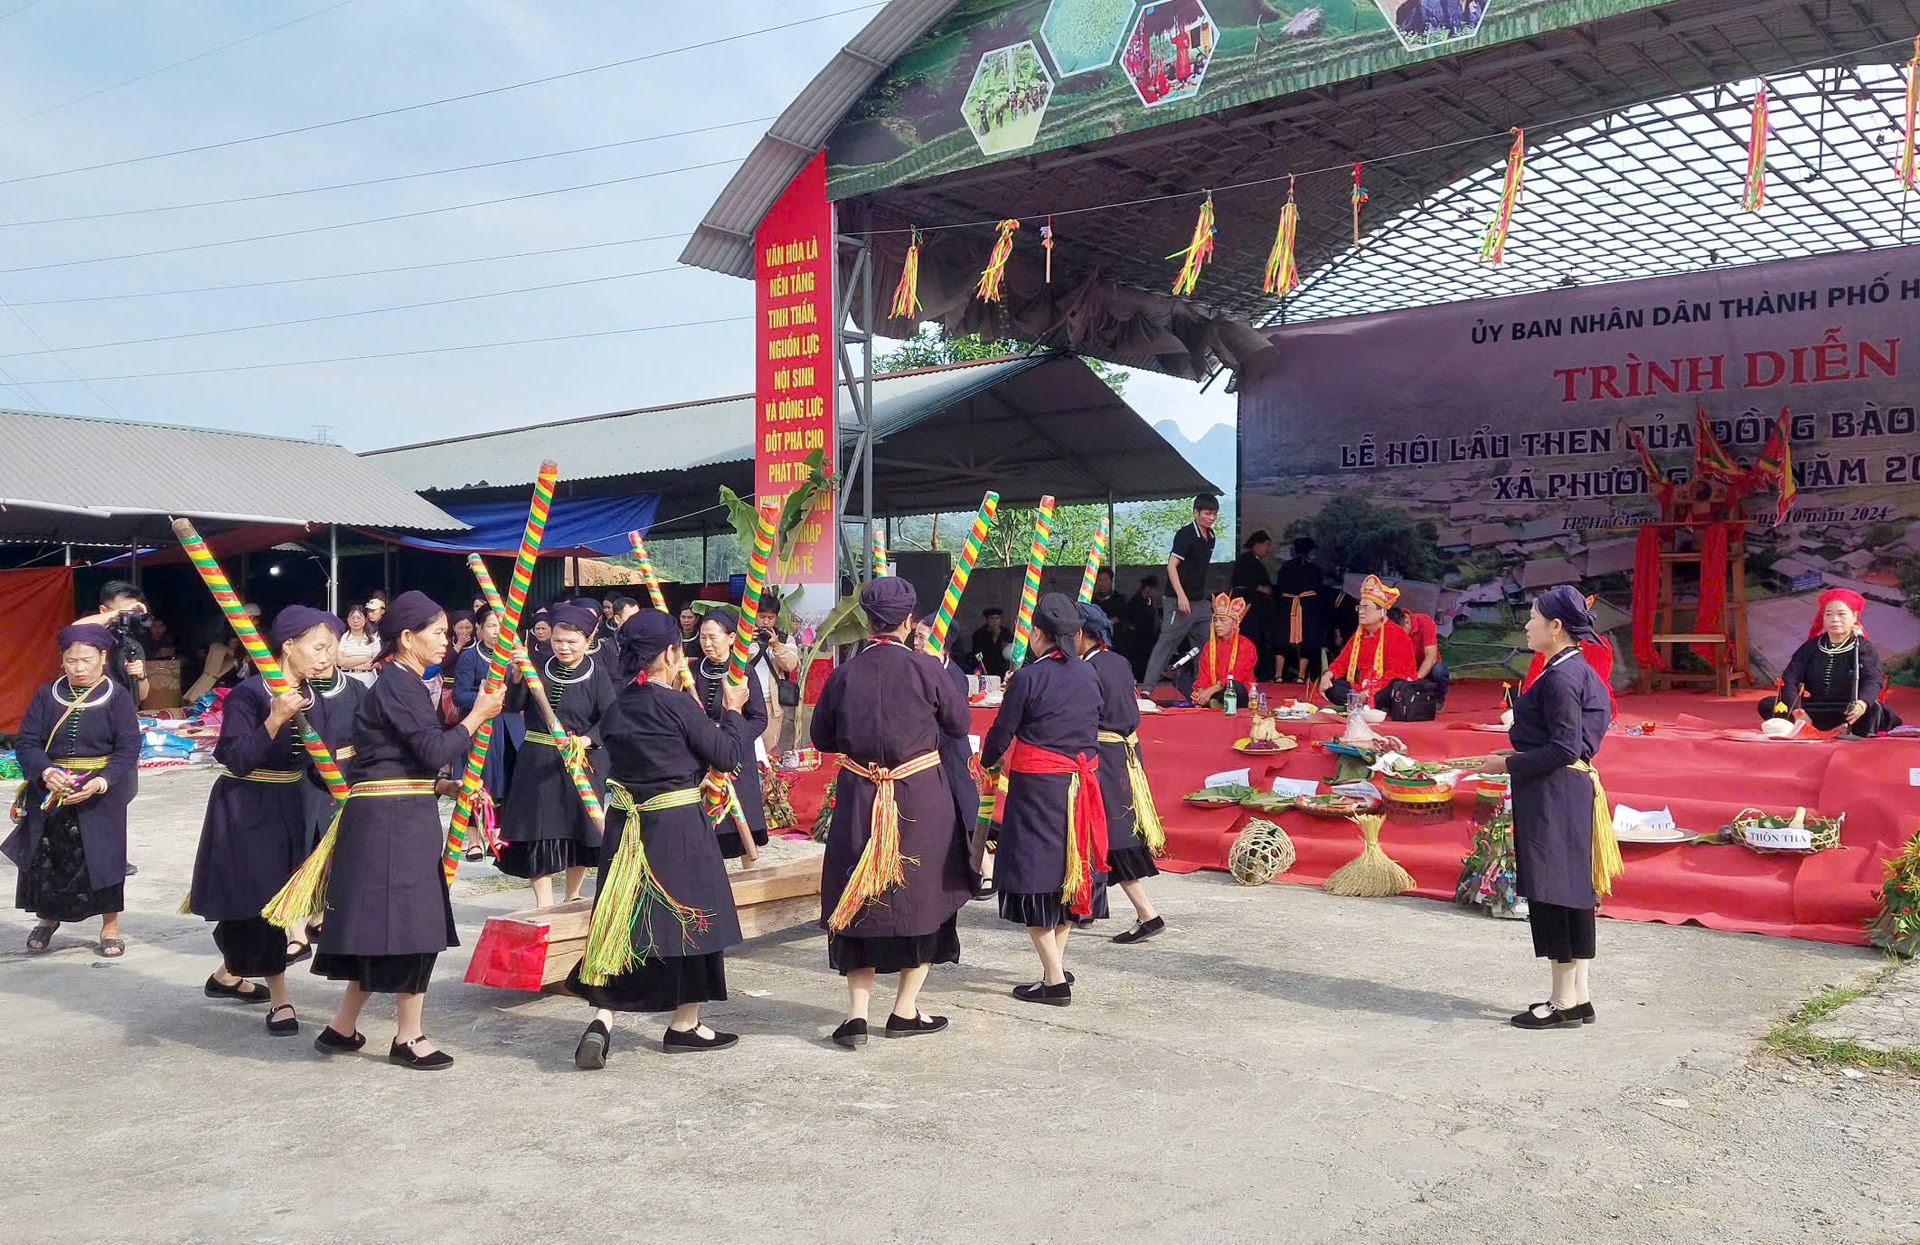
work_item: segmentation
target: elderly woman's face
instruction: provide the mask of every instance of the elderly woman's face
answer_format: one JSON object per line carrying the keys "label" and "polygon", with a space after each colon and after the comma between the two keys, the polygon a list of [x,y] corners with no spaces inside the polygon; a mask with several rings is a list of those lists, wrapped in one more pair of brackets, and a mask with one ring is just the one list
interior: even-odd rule
{"label": "elderly woman's face", "polygon": [[1852,634],[1857,623],[1857,616],[1850,606],[1840,601],[1833,601],[1824,608],[1822,617],[1824,629],[1829,638],[1836,641],[1843,640]]}
{"label": "elderly woman's face", "polygon": [[726,658],[732,642],[732,636],[718,623],[708,620],[701,623],[697,634],[700,650],[710,661],[719,662]]}
{"label": "elderly woman's face", "polygon": [[282,648],[282,655],[289,674],[296,680],[324,679],[331,674],[337,651],[337,640],[329,626],[318,625],[290,640]]}
{"label": "elderly woman's face", "polygon": [[68,646],[62,653],[62,671],[71,686],[82,688],[90,687],[98,681],[105,670],[106,652],[90,644],[79,643]]}
{"label": "elderly woman's face", "polygon": [[564,666],[572,667],[582,661],[588,643],[584,633],[570,626],[551,627],[549,642],[554,657]]}
{"label": "elderly woman's face", "polygon": [[1371,631],[1377,629],[1387,620],[1387,610],[1374,601],[1362,599],[1357,606],[1357,615],[1360,623]]}
{"label": "elderly woman's face", "polygon": [[1525,629],[1525,635],[1529,648],[1536,652],[1544,652],[1555,643],[1557,638],[1563,636],[1564,630],[1561,625],[1545,617],[1536,605],[1531,608]]}
{"label": "elderly woman's face", "polygon": [[551,625],[543,619],[534,624],[532,630],[533,639],[542,644],[547,643],[551,637]]}
{"label": "elderly woman's face", "polygon": [[448,647],[448,624],[446,616],[443,612],[435,615],[425,626],[417,630],[401,632],[397,647],[402,654],[423,668],[443,663]]}

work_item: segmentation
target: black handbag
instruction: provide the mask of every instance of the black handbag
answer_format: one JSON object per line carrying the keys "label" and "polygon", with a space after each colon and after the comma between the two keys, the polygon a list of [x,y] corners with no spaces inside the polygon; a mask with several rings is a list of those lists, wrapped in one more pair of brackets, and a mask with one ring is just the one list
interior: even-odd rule
{"label": "black handbag", "polygon": [[1436,717],[1438,704],[1438,689],[1430,680],[1394,680],[1386,691],[1384,708],[1389,720],[1399,722],[1433,721]]}
{"label": "black handbag", "polygon": [[795,680],[777,677],[775,685],[777,699],[779,704],[787,708],[797,707],[801,702],[801,690],[799,685]]}

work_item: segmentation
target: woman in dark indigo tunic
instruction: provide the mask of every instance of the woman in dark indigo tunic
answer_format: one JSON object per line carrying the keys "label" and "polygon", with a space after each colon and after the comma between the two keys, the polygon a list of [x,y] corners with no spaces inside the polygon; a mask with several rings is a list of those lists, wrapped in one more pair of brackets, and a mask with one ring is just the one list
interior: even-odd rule
{"label": "woman in dark indigo tunic", "polygon": [[[939,750],[949,789],[952,793],[963,842],[967,847],[968,878],[973,898],[982,899],[991,895],[991,884],[982,878],[983,866],[989,858],[985,850],[986,828],[980,825],[981,795],[973,763],[975,750],[971,730],[970,708],[967,719],[969,729],[956,734],[943,733]],[[970,685],[967,675],[949,651],[943,651],[937,660],[964,706],[969,704]],[[934,619],[917,609],[909,642],[916,651],[926,653]]]}
{"label": "woman in dark indigo tunic", "polygon": [[23,816],[0,849],[19,868],[15,904],[40,918],[26,939],[29,953],[44,953],[60,923],[101,916],[99,955],[111,959],[125,954],[119,923],[126,872],[127,809],[140,749],[140,734],[133,696],[106,675],[106,658],[116,642],[112,633],[98,624],[78,624],[62,629],[57,638],[64,673],[35,692],[14,738],[16,757],[26,781],[18,799]]}
{"label": "woman in dark indigo tunic", "polygon": [[446,833],[437,811],[436,780],[447,767],[463,763],[475,729],[502,709],[505,691],[483,692],[460,724],[445,726],[425,681],[425,669],[443,660],[448,644],[445,612],[422,593],[412,591],[399,595],[385,610],[380,631],[392,654],[363,702],[352,733],[356,768],[351,794],[341,809],[325,896],[326,918],[313,964],[314,974],[348,983],[339,1010],[315,1041],[322,1054],[358,1051],[366,1039],[356,1030],[360,1012],[372,993],[396,993],[397,1026],[388,1060],[404,1066],[434,1070],[452,1065],[452,1057],[429,1042],[422,1027],[424,997],[438,952],[458,943],[442,864]]}
{"label": "woman in dark indigo tunic", "polygon": [[[309,679],[331,678],[334,647],[345,623],[325,612],[296,603],[278,612],[268,635],[292,690],[275,697],[256,673],[227,695],[215,758],[223,768],[210,791],[195,862],[187,911],[214,922],[213,939],[223,961],[203,986],[205,995],[248,1003],[271,1001],[265,1025],[272,1036],[296,1035],[300,1028],[287,992],[288,936],[260,914],[309,854],[309,808],[306,788],[317,781],[294,721],[303,712],[316,732],[326,737],[331,706],[315,694]],[[245,979],[264,978],[264,988]]]}
{"label": "woman in dark indigo tunic", "polygon": [[1851,737],[1866,738],[1899,727],[1900,719],[1879,699],[1887,684],[1879,653],[1860,624],[1865,598],[1847,589],[1831,589],[1822,593],[1805,642],[1796,649],[1784,670],[1779,689],[1762,697],[1759,707],[1761,719],[1789,718],[1801,711],[1816,730],[1833,731],[1844,726]]}
{"label": "woman in dark indigo tunic", "polygon": [[[531,689],[522,682],[508,691],[508,711],[519,711],[529,723],[499,822],[503,844],[496,866],[510,876],[530,879],[536,908],[554,904],[552,875],[565,872],[565,901],[578,900],[588,866],[600,859],[601,831],[584,809],[543,712],[529,701]],[[588,638],[596,624],[590,612],[569,604],[551,608],[550,654],[540,662],[539,671],[548,700],[567,734],[587,741],[585,760],[596,794],[604,796],[606,761],[600,728],[617,695],[613,674],[606,666],[608,645],[598,657],[587,654]]]}
{"label": "woman in dark indigo tunic", "polygon": [[[732,609],[725,607],[708,612],[697,627],[698,658],[689,655],[695,690],[701,704],[716,723],[724,713],[720,698],[737,625]],[[757,846],[768,843],[763,790],[758,770],[758,748],[751,748],[732,776],[743,814]],[[747,682],[750,695],[740,713],[754,729],[756,738],[765,733],[769,715],[760,683],[750,672]],[[718,835],[725,858],[732,859],[746,854],[737,826],[730,823],[720,829]]]}
{"label": "woman in dark indigo tunic", "polygon": [[1021,1000],[1065,1007],[1072,999],[1063,964],[1067,938],[1075,919],[1105,916],[1104,892],[1095,889],[1099,874],[1105,872],[1106,831],[1099,783],[1097,741],[1102,700],[1099,676],[1072,651],[1082,624],[1075,602],[1053,592],[1040,599],[1033,623],[1035,659],[1009,677],[1002,705],[982,745],[981,764],[991,767],[1006,757],[1009,780],[995,861],[995,886],[1002,918],[1026,927],[1044,969],[1041,981],[1016,987],[1013,995]]}
{"label": "woman in dark indigo tunic", "polygon": [[1542,674],[1515,700],[1510,738],[1514,750],[1489,759],[1484,772],[1511,774],[1517,892],[1527,899],[1535,953],[1552,965],[1552,997],[1511,1018],[1516,1028],[1537,1029],[1576,1026],[1593,1021],[1587,968],[1596,951],[1596,834],[1612,835],[1596,825],[1597,778],[1590,764],[1604,738],[1611,715],[1610,693],[1579,652],[1579,641],[1594,637],[1593,618],[1578,590],[1562,584],[1536,600],[1525,628],[1529,647],[1548,658]]}
{"label": "woman in dark indigo tunic", "polygon": [[919,1012],[916,999],[932,964],[958,962],[957,913],[971,897],[964,836],[941,754],[942,738],[967,734],[968,706],[944,671],[905,644],[916,595],[910,582],[893,576],[870,580],[859,597],[873,633],[866,647],[832,673],[823,688],[810,726],[813,747],[842,757],[822,873],[821,910],[830,964],[848,983],[848,1017],[832,1037],[849,1048],[865,1043],[871,990],[877,973],[899,973],[898,994],[885,1028],[888,1036],[909,1036],[943,1030],[948,1019]]}
{"label": "woman in dark indigo tunic", "polygon": [[[720,721],[714,722],[679,686],[685,663],[677,621],[662,611],[645,609],[624,623],[617,639],[626,681],[602,726],[609,767],[607,820],[595,917],[607,918],[600,905],[618,904],[634,914],[618,933],[618,968],[603,972],[584,958],[568,980],[568,988],[597,1010],[574,1055],[577,1068],[602,1069],[610,1044],[614,1012],[673,1012],[662,1045],[668,1053],[722,1049],[736,1044],[738,1037],[700,1024],[700,1004],[727,1000],[723,951],[743,940],[724,859],[700,804],[699,788],[707,769],[729,770],[750,756],[757,731],[739,714],[753,681],[719,691]],[[637,836],[641,852],[621,851],[627,835]],[[618,893],[615,878],[627,878],[626,893]]]}
{"label": "woman in dark indigo tunic", "polygon": [[[1159,873],[1136,800],[1131,768],[1138,763],[1137,729],[1141,718],[1130,662],[1109,648],[1112,623],[1098,607],[1082,602],[1079,607],[1083,623],[1078,649],[1081,657],[1098,675],[1103,700],[1099,723],[1099,780],[1107,823],[1107,882],[1119,884],[1137,913],[1135,925],[1112,938],[1115,943],[1128,944],[1146,940],[1164,929],[1164,922],[1145,892],[1144,880]],[[1145,825],[1158,828],[1157,812],[1150,807],[1145,811]]]}
{"label": "woman in dark indigo tunic", "polygon": [[[312,722],[348,781],[352,782],[354,753],[352,734],[354,721],[368,686],[338,666],[341,640],[333,644],[334,666],[331,675],[308,680],[312,692],[323,704],[323,712]],[[339,805],[317,774],[300,786],[307,806],[307,835],[304,855],[310,853],[324,835]],[[289,965],[310,959],[321,922],[317,919],[293,921],[287,928],[287,952]]]}

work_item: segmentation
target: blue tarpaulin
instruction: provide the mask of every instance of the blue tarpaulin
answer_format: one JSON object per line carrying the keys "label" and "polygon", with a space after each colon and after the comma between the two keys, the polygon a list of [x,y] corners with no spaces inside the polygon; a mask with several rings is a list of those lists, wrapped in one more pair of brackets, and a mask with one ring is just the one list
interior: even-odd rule
{"label": "blue tarpaulin", "polygon": [[[644,534],[654,519],[660,494],[644,493],[625,496],[556,499],[551,508],[541,548],[542,554],[582,556],[623,554],[630,551],[629,533],[638,530]],[[511,556],[517,553],[527,517],[527,501],[444,504],[441,509],[470,526],[471,530],[441,539],[413,535],[401,537],[399,543],[411,548],[454,553],[477,553]]]}

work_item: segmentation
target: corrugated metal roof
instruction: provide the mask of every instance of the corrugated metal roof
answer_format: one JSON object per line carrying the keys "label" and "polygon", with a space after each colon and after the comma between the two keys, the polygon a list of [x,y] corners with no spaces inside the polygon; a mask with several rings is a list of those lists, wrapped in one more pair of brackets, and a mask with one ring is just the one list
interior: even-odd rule
{"label": "corrugated metal roof", "polygon": [[[1009,503],[1051,492],[1063,500],[1142,499],[1184,495],[1215,488],[1079,359],[1055,352],[956,364],[874,378],[876,437],[875,512],[903,514],[972,507],[987,487],[1001,490]],[[631,488],[677,493],[705,489],[713,467],[738,466],[741,478],[724,481],[744,493],[750,486],[754,428],[753,396],[740,395],[699,402],[641,409],[369,452],[364,459],[403,487],[433,494],[528,485],[544,457],[558,460],[563,482],[631,478]]]}
{"label": "corrugated metal roof", "polygon": [[752,236],[762,217],[810,157],[825,145],[828,135],[871,84],[903,52],[955,8],[959,0],[892,0],[837,54],[785,110],[737,170],[693,234],[679,259],[682,263],[747,279],[753,275]]}
{"label": "corrugated metal roof", "polygon": [[338,445],[233,432],[70,416],[0,410],[0,511],[0,532],[16,538],[88,540],[121,529],[131,536],[146,533],[167,516],[229,522],[325,525],[455,531],[465,526]]}

